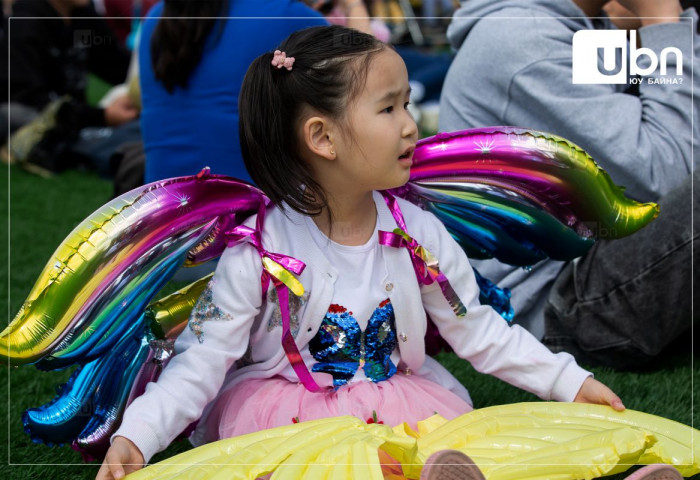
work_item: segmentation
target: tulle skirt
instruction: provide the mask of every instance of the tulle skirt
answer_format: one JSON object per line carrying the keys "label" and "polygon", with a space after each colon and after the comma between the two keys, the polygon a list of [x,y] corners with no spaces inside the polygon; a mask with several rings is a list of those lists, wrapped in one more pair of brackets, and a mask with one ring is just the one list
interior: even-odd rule
{"label": "tulle skirt", "polygon": [[352,415],[368,422],[381,422],[392,427],[405,422],[415,429],[417,422],[438,413],[449,420],[471,411],[472,407],[463,399],[443,387],[416,375],[397,374],[382,382],[362,381],[343,386],[337,389],[329,388],[313,393],[308,391],[302,384],[293,382],[281,377],[266,379],[253,379],[244,381],[219,397],[206,420],[206,437],[208,442],[291,424],[295,422],[345,415]]}

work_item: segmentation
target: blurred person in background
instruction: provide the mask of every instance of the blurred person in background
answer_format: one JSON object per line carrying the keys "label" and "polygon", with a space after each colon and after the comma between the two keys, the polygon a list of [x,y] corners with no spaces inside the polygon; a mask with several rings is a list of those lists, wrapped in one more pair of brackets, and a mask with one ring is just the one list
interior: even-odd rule
{"label": "blurred person in background", "polygon": [[[683,9],[678,0],[621,0],[617,3],[604,0],[471,0],[463,3],[448,29],[448,37],[457,54],[446,79],[441,98],[439,128],[441,132],[495,125],[512,125],[554,133],[568,139],[588,152],[617,184],[625,186],[627,195],[639,201],[657,201],[661,203],[660,217],[636,235],[613,242],[599,241],[585,257],[569,263],[542,261],[528,269],[505,265],[493,260],[472,262],[484,276],[511,290],[516,322],[525,326],[553,350],[573,353],[580,361],[629,368],[652,364],[661,354],[673,349],[674,342],[683,340],[693,321],[691,251],[698,228],[692,229],[690,219],[698,204],[691,199],[691,173],[698,163],[698,104],[691,101],[693,89],[699,91],[698,63],[700,43],[697,33],[697,11]],[[618,49],[618,53],[644,47],[638,60],[640,75],[630,74],[626,83],[573,83],[572,40],[579,30],[615,30],[604,9],[620,13],[623,6],[628,12],[625,26],[640,44]],[[652,54],[666,62],[666,73],[647,66]],[[603,49],[599,48],[599,72],[604,72]],[[629,58],[617,58],[617,65],[631,65]],[[675,53],[661,54],[667,46],[677,49]]]}
{"label": "blurred person in background", "polygon": [[103,15],[121,43],[125,45],[132,51],[136,45],[136,39],[140,25],[143,19],[158,0],[96,0],[99,4],[98,12]]}
{"label": "blurred person in background", "polygon": [[[115,98],[105,108],[88,105],[86,97],[88,74],[93,74],[110,84],[119,84],[125,80],[131,55],[117,39],[103,18],[99,16],[89,0],[17,0],[12,5],[12,16],[25,18],[12,18],[9,35],[3,38],[2,55],[9,55],[2,62],[2,76],[9,88],[9,93],[2,105],[0,114],[12,133],[26,125],[21,135],[13,139],[12,154],[26,169],[45,177],[84,162],[106,176],[108,170],[108,158],[114,145],[139,136],[137,119],[139,112],[130,98],[125,95]],[[6,135],[8,128],[6,124],[1,135]]]}
{"label": "blurred person in background", "polygon": [[152,8],[143,25],[139,48],[139,64],[142,107],[141,120],[146,158],[145,183],[166,178],[196,174],[207,165],[213,174],[224,174],[250,181],[242,160],[238,135],[238,97],[242,81],[250,63],[259,55],[274,48],[292,32],[311,26],[328,24],[321,15],[302,3],[289,0],[262,0],[254,2],[237,0],[213,0],[204,2],[184,0],[166,0]]}
{"label": "blurred person in background", "polygon": [[[416,120],[421,127],[430,125],[425,133],[431,134],[435,133],[437,119],[430,115],[434,110],[447,72],[452,61],[452,54],[438,51],[433,48],[420,47],[413,45],[393,45],[395,50],[403,59],[407,68],[412,91],[410,108]],[[385,43],[391,43],[392,32],[385,22],[388,18],[373,18],[371,11],[377,11],[378,2],[370,0],[304,0],[310,7],[323,14],[330,23],[342,25],[374,35],[377,39]]]}

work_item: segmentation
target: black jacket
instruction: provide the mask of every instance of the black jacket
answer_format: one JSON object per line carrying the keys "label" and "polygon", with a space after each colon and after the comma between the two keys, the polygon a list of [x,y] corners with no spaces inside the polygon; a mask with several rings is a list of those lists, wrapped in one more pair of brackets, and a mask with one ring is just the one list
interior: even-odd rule
{"label": "black jacket", "polygon": [[[61,119],[79,128],[104,124],[104,113],[102,109],[91,107],[85,103],[86,75],[91,72],[111,84],[117,84],[124,81],[129,66],[130,54],[119,42],[103,18],[99,17],[92,5],[74,9],[69,20],[63,19],[47,0],[17,0],[13,5],[13,10],[3,42],[9,42],[9,73],[7,60],[8,50],[6,43],[2,49],[0,67],[5,85],[9,84],[9,100],[41,109],[51,101],[64,95],[69,95],[75,100],[60,112]],[[8,95],[5,87],[3,95]]]}

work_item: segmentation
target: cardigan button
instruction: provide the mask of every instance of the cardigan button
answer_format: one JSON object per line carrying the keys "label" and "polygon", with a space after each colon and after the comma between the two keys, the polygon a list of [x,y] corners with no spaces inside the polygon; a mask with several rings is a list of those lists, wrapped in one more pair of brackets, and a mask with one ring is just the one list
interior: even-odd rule
{"label": "cardigan button", "polygon": [[387,292],[391,292],[393,289],[394,288],[393,283],[390,282],[385,285],[385,289]]}
{"label": "cardigan button", "polygon": [[401,332],[399,335],[399,337],[402,342],[406,342],[407,340],[407,335],[405,333]]}

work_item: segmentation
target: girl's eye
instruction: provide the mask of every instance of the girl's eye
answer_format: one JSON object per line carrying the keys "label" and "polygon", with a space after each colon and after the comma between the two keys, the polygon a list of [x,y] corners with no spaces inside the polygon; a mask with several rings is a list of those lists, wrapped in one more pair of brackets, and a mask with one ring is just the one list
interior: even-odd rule
{"label": "girl's eye", "polygon": [[382,112],[388,113],[392,113],[394,108],[393,106],[389,106],[382,110]]}
{"label": "girl's eye", "polygon": [[408,109],[408,107],[410,104],[410,102],[405,102],[404,105],[404,109]]}

